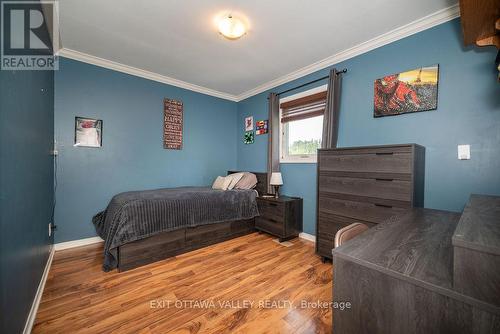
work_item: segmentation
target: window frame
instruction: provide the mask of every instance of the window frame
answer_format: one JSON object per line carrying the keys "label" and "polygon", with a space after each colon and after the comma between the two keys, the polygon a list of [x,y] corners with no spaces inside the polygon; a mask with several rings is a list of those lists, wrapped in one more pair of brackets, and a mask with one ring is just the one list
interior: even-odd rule
{"label": "window frame", "polygon": [[[281,123],[282,111],[280,107],[279,114],[279,163],[317,163],[317,154],[299,155],[292,156],[288,155],[284,156],[286,151],[284,147],[285,143],[289,141],[284,139],[287,137],[288,133],[285,133],[286,124]],[[300,98],[310,95],[318,93],[327,91],[328,84],[325,84],[296,94],[284,97],[279,99],[279,104]]]}

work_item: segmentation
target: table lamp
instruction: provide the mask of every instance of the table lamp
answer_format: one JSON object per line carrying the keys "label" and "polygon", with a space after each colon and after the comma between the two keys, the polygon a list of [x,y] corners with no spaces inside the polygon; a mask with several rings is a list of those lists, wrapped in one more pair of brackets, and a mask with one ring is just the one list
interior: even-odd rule
{"label": "table lamp", "polygon": [[275,198],[279,198],[279,186],[283,185],[283,183],[282,174],[279,172],[274,172],[271,174],[270,185],[274,186],[275,192]]}

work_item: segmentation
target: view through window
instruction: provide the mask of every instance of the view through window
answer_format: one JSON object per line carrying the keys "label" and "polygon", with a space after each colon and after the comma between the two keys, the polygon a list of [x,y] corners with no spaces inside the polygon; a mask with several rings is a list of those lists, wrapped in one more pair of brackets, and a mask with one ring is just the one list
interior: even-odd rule
{"label": "view through window", "polygon": [[287,155],[316,155],[317,149],[321,147],[323,120],[323,116],[318,116],[314,117],[285,123],[284,131],[288,140],[286,142],[286,151]]}
{"label": "view through window", "polygon": [[280,111],[281,129],[280,138],[281,149],[280,162],[316,162],[317,153],[317,149],[321,148],[323,125],[323,117],[326,100],[326,91],[317,88],[312,90],[289,97],[280,102]]}

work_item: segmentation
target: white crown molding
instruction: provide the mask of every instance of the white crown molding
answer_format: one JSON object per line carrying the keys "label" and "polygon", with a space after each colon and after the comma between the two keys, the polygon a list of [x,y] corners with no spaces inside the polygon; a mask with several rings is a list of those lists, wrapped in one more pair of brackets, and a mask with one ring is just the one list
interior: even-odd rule
{"label": "white crown molding", "polygon": [[286,75],[258,86],[239,95],[235,95],[200,86],[166,76],[87,54],[67,48],[63,48],[59,50],[58,55],[64,57],[117,71],[189,90],[216,97],[236,102],[240,101],[286,83],[323,69],[380,47],[438,25],[449,21],[460,16],[459,4],[456,5],[443,9],[388,32],[312,64],[292,72]]}
{"label": "white crown molding", "polygon": [[123,64],[70,49],[66,48],[62,48],[57,53],[57,55],[63,57],[75,60],[113,70],[124,73],[158,82],[182,88],[204,94],[232,101],[237,102],[237,97],[233,95],[193,84],[166,76],[145,70]]}
{"label": "white crown molding", "polygon": [[58,243],[54,245],[55,251],[58,251],[77,247],[89,245],[102,242],[104,241],[103,239],[97,236],[98,237],[93,237],[82,239],[75,240],[66,242]]}
{"label": "white crown molding", "polygon": [[36,293],[26,322],[24,327],[23,334],[30,334],[35,321],[37,312],[40,304],[44,289],[48,276],[53,259],[55,251],[55,249],[53,245],[50,246],[49,256],[43,273]]}
{"label": "white crown molding", "polygon": [[443,9],[388,32],[362,43],[307,66],[276,79],[268,82],[237,96],[237,101],[240,101],[296,79],[323,69],[346,60],[370,51],[396,41],[451,20],[460,16],[459,4],[456,5]]}

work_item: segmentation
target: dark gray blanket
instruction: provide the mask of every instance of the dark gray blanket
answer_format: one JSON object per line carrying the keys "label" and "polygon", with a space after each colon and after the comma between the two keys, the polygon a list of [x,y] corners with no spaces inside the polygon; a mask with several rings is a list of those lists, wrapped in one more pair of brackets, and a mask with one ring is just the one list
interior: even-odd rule
{"label": "dark gray blanket", "polygon": [[252,190],[233,190],[223,191],[200,187],[183,187],[142,191],[126,192],[114,196],[105,210],[94,216],[92,220],[99,236],[105,240],[103,270],[108,271],[117,267],[117,247],[132,241],[138,240],[162,232],[170,231],[187,227],[244,219],[250,219],[258,215],[256,199],[256,192]]}

